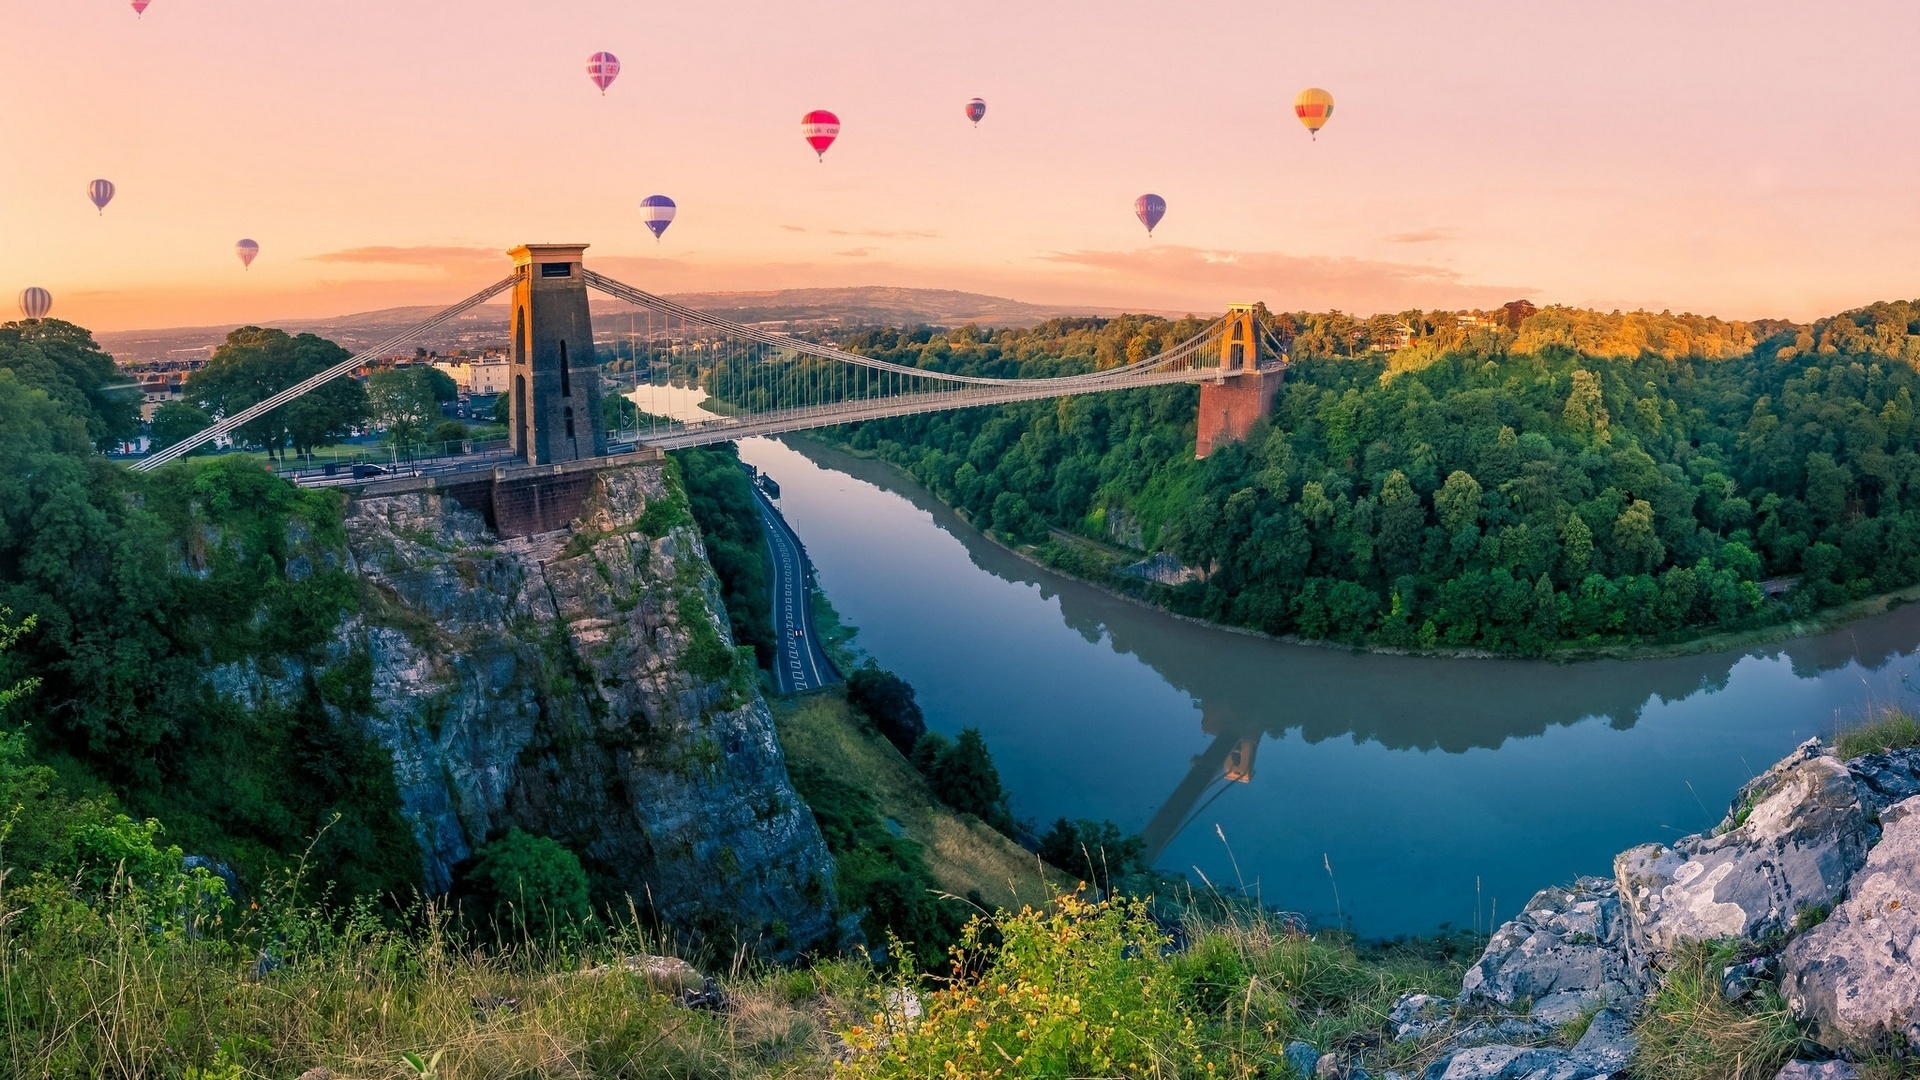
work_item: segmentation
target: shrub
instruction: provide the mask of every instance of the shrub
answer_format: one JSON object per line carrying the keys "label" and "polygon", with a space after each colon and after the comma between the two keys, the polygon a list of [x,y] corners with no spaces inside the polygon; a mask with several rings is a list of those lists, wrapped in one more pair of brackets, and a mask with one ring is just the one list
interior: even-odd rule
{"label": "shrub", "polygon": [[1732,943],[1696,943],[1683,947],[1635,1027],[1639,1045],[1635,1075],[1662,1080],[1770,1080],[1799,1046],[1799,1033],[1791,1013],[1777,989],[1764,986],[1750,1005],[1729,1003],[1721,992],[1720,973],[1737,955]]}
{"label": "shrub", "polygon": [[848,701],[873,721],[879,731],[904,755],[910,754],[917,742],[927,731],[924,715],[917,703],[912,686],[893,673],[870,668],[856,671],[847,679]]}
{"label": "shrub", "polygon": [[573,933],[591,915],[587,877],[577,856],[554,840],[514,828],[482,848],[464,880],[476,909],[494,922],[496,932],[504,937],[509,930],[538,942]]}
{"label": "shrub", "polygon": [[1037,854],[1046,862],[1081,881],[1096,884],[1109,890],[1114,889],[1113,882],[1146,869],[1143,838],[1136,836],[1124,836],[1112,821],[1069,820],[1060,817],[1041,839]]}
{"label": "shrub", "polygon": [[859,1052],[847,1065],[846,1074],[855,1077],[1040,1077],[1218,1075],[1229,1060],[1205,1041],[1181,997],[1182,981],[1163,955],[1167,940],[1140,902],[1091,902],[1063,896],[1050,911],[1028,908],[995,921],[973,920],[956,952],[955,972],[979,970],[978,980],[957,981],[929,996],[918,1024],[896,1026],[884,1013],[846,1033],[846,1040]]}
{"label": "shrub", "polygon": [[1012,823],[1000,777],[978,728],[965,728],[951,745],[939,751],[926,775],[937,798],[956,810],[976,816],[997,828],[1008,829]]}
{"label": "shrub", "polygon": [[1843,761],[1870,754],[1920,746],[1920,722],[1907,712],[1896,709],[1882,709],[1860,724],[1838,734],[1835,740],[1835,752]]}

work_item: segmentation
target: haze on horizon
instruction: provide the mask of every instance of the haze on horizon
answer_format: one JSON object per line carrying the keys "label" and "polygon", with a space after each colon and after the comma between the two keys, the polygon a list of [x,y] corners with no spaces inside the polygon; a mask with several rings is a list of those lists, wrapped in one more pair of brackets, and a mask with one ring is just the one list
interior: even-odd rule
{"label": "haze on horizon", "polygon": [[[1772,0],[1545,7],[1536,3],[1091,2],[934,4],[875,1],[654,5],[578,0],[559,12],[513,0],[156,1],[138,20],[124,0],[0,1],[0,146],[0,294],[39,284],[55,293],[55,315],[102,330],[315,316],[458,299],[507,272],[503,249],[521,241],[586,240],[593,267],[656,293],[874,284],[959,289],[1043,303],[1208,311],[1243,298],[1289,309],[1391,310],[1492,305],[1524,295],[1538,302],[1806,319],[1880,299],[1920,296],[1918,68],[1905,53],[1920,31],[1920,8],[1893,0],[1828,7]],[[1314,143],[1291,115],[1292,94],[1311,84],[1334,92],[1337,114]],[[815,107],[838,112],[843,135],[820,165],[798,135],[799,115]],[[640,198],[668,193],[681,213],[660,244],[640,225]],[[617,52],[625,70],[603,99],[583,72],[593,50]],[[1161,193],[1170,210],[1151,241],[1130,212],[1135,195]],[[95,176],[120,188],[103,217],[84,198]],[[243,273],[231,247],[243,235],[262,243],[261,259]],[[978,130],[961,113],[974,94],[990,104]]]}

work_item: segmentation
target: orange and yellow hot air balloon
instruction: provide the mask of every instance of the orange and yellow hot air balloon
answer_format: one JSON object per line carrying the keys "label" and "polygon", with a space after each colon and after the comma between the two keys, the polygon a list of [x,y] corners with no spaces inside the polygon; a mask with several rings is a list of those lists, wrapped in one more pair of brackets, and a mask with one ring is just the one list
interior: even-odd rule
{"label": "orange and yellow hot air balloon", "polygon": [[1295,99],[1294,108],[1297,117],[1317,141],[1317,132],[1333,114],[1334,102],[1332,95],[1323,89],[1312,87],[1299,92]]}

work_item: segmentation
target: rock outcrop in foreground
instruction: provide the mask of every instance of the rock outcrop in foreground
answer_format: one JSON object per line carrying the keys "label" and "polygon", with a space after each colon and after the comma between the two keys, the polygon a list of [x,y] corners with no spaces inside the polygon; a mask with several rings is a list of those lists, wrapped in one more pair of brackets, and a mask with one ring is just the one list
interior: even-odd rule
{"label": "rock outcrop in foreground", "polygon": [[570,530],[507,541],[492,536],[479,516],[432,492],[356,500],[346,516],[351,559],[364,584],[364,610],[337,629],[332,668],[362,688],[356,718],[392,756],[404,813],[415,829],[429,891],[444,890],[475,849],[513,826],[555,838],[576,852],[613,900],[623,893],[679,931],[743,932],[769,954],[788,955],[832,936],[832,861],[810,812],[793,788],[749,659],[735,654],[710,567],[681,495],[658,465],[603,470]]}
{"label": "rock outcrop in foreground", "polygon": [[[1742,789],[1723,823],[1711,833],[1629,850],[1616,858],[1614,880],[1594,878],[1540,892],[1517,917],[1498,929],[1454,1000],[1414,994],[1400,1000],[1390,1016],[1395,1038],[1442,1041],[1446,1048],[1422,1080],[1592,1080],[1625,1076],[1634,1053],[1632,1019],[1677,951],[1689,942],[1736,938],[1755,959],[1728,969],[1723,980],[1726,996],[1737,999],[1776,978],[1791,1008],[1826,1050],[1844,1060],[1920,1043],[1920,749],[1877,754],[1842,763],[1815,739]],[[1791,1063],[1782,1078],[1856,1076],[1845,1060]],[[1569,1022],[1591,1016],[1593,1022],[1571,1047],[1557,1036]]]}

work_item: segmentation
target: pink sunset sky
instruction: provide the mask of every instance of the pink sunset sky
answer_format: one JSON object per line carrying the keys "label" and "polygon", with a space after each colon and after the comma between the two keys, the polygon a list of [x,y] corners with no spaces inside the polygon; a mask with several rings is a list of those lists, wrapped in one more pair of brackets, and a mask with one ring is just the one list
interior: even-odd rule
{"label": "pink sunset sky", "polygon": [[[589,241],[591,266],[654,292],[871,284],[954,288],[1054,303],[1211,312],[1234,300],[1365,312],[1535,302],[1803,318],[1920,292],[1920,4],[1715,0],[1611,3],[1040,0],[700,0],[156,0],[140,19],[124,0],[0,0],[0,294],[46,286],[59,316],[102,330],[329,315],[401,304],[451,302],[506,274],[505,248],[526,241]],[[1312,84],[1335,94],[1337,113],[1315,143],[1291,115],[1293,93]],[[816,107],[838,112],[844,132],[821,165],[800,138],[799,116]],[[657,191],[677,200],[680,217],[657,245],[641,224],[638,201]],[[596,49],[617,53],[626,69],[603,98],[583,70]],[[1170,205],[1152,240],[1132,215],[1133,198],[1151,190]],[[96,176],[120,189],[103,217],[85,199]],[[242,236],[260,241],[260,260],[244,272],[231,247]],[[978,130],[962,114],[975,94],[990,104]]]}

